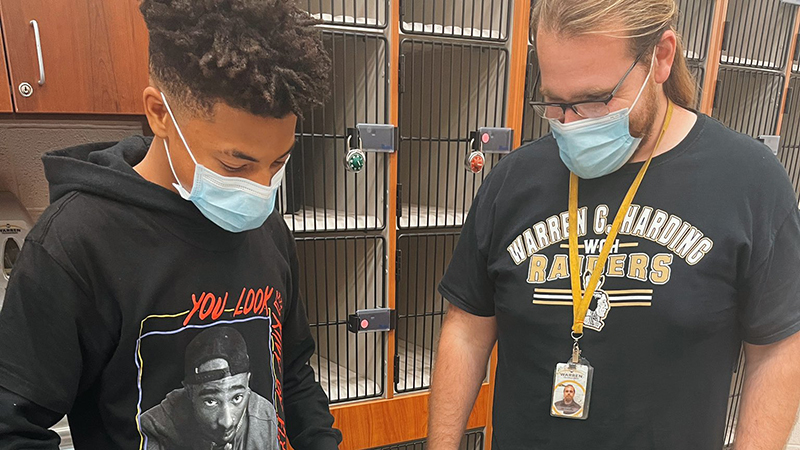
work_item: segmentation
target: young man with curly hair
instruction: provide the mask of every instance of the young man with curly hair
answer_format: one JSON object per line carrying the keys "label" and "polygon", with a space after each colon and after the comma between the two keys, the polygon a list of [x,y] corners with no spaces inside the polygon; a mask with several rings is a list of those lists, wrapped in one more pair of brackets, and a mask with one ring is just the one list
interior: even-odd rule
{"label": "young man with curly hair", "polygon": [[144,110],[154,138],[134,137],[115,143],[97,143],[54,152],[43,157],[53,202],[30,234],[11,279],[0,319],[0,449],[58,449],[58,436],[47,428],[68,415],[75,449],[288,449],[336,449],[341,439],[328,408],[327,399],[307,363],[315,348],[298,290],[298,263],[293,239],[274,204],[293,145],[297,117],[325,98],[330,63],[311,19],[287,0],[142,0],[141,9],[150,33],[150,85],[143,92]]}

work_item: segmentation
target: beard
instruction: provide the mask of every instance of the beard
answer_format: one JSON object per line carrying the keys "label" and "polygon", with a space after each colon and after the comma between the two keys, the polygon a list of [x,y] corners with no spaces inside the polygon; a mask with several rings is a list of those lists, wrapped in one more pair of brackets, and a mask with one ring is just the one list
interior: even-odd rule
{"label": "beard", "polygon": [[646,144],[655,133],[654,127],[656,126],[655,122],[659,112],[660,108],[658,100],[658,93],[656,84],[650,79],[635,109],[631,114],[630,125],[630,132],[633,137],[642,138],[642,143]]}

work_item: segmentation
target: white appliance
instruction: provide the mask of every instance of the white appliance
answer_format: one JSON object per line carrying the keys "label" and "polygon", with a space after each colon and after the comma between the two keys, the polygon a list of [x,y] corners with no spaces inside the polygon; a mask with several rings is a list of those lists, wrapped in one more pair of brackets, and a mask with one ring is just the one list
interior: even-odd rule
{"label": "white appliance", "polygon": [[23,245],[25,238],[34,224],[27,212],[14,195],[9,192],[0,192],[0,263],[2,263],[2,273],[0,273],[0,308],[2,308],[9,277]]}

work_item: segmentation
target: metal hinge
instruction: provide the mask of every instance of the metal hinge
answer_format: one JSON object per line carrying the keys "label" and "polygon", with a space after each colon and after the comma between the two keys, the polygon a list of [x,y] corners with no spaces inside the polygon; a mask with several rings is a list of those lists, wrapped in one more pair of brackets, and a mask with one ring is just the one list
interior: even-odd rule
{"label": "metal hinge", "polygon": [[402,187],[403,185],[398,183],[397,187],[396,202],[396,214],[397,218],[401,218],[402,216],[402,204],[401,200],[402,196]]}
{"label": "metal hinge", "polygon": [[793,99],[793,87],[790,87],[787,89],[785,102],[784,102],[782,114],[787,114],[789,110],[788,108],[791,101],[792,103]]}
{"label": "metal hinge", "polygon": [[398,249],[396,252],[395,263],[395,273],[396,281],[399,281],[401,277],[402,255],[402,251]]}
{"label": "metal hinge", "polygon": [[730,37],[730,22],[726,21],[724,24],[723,32],[723,36],[721,46],[721,50],[726,51],[728,50],[728,46]]}
{"label": "metal hinge", "polygon": [[400,54],[398,62],[398,70],[399,78],[398,83],[399,93],[402,94],[405,92],[405,55]]}
{"label": "metal hinge", "polygon": [[793,56],[793,61],[797,61],[800,56],[800,33],[798,33],[796,37],[795,52]]}

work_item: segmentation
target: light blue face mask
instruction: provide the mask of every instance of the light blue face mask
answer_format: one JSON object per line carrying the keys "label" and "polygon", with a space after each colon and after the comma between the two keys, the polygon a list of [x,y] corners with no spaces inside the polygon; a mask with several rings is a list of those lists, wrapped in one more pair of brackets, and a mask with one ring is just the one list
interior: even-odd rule
{"label": "light blue face mask", "polygon": [[619,170],[631,158],[641,142],[641,138],[634,138],[629,131],[629,120],[631,112],[638,102],[649,80],[653,65],[651,60],[651,66],[646,79],[631,107],[616,111],[599,118],[584,119],[569,123],[563,123],[554,119],[549,120],[553,134],[558,144],[560,157],[569,170],[583,179],[592,179],[601,177]]}
{"label": "light blue face mask", "polygon": [[173,166],[168,143],[164,141],[170,167],[177,182],[173,184],[182,198],[192,202],[206,218],[225,230],[236,233],[259,228],[274,211],[277,193],[284,176],[286,164],[273,176],[269,187],[244,178],[222,176],[198,163],[191,151],[166,99],[162,92],[162,99],[167,110],[186,149],[195,165],[193,183],[190,193],[181,185]]}

